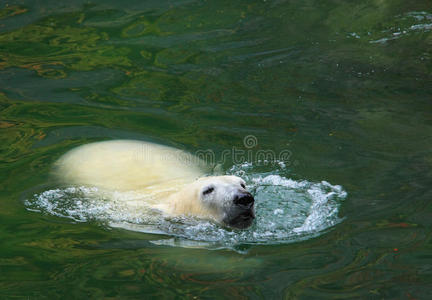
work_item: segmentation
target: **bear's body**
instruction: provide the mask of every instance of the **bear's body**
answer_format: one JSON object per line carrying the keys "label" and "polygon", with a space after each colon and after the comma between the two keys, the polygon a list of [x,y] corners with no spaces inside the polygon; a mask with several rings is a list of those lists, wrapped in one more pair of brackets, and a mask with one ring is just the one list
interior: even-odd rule
{"label": "bear's body", "polygon": [[[182,151],[169,147],[146,142],[129,140],[116,140],[112,141],[98,142],[81,146],[68,152],[56,162],[55,174],[63,183],[96,187],[103,191],[119,192],[134,191],[143,196],[137,201],[144,201],[149,206],[170,215],[189,215],[210,219],[229,224],[232,219],[240,225],[235,227],[243,228],[249,226],[253,217],[253,198],[245,191],[244,182],[241,178],[234,176],[216,176],[204,177],[203,162],[195,157]],[[236,199],[244,204],[240,205],[233,204]],[[243,203],[247,197],[249,203]],[[243,218],[238,219],[240,214]]]}
{"label": "bear's body", "polygon": [[200,167],[200,161],[187,153],[169,147],[146,142],[130,140],[114,140],[109,141],[90,143],[71,150],[59,159],[56,164],[56,173],[64,182],[80,185],[88,185],[106,189],[119,191],[142,190],[152,186],[170,181],[190,182],[204,175],[203,171]]}

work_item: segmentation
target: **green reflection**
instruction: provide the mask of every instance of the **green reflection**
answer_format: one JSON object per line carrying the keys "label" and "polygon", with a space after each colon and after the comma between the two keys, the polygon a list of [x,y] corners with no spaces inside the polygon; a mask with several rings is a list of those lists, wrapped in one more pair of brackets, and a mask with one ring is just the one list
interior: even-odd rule
{"label": "green reflection", "polygon": [[[429,1],[368,0],[360,1],[182,1],[170,2],[150,1],[72,1],[66,2],[25,0],[0,3],[0,298],[10,299],[105,298],[109,299],[154,297],[175,298],[364,298],[379,299],[430,298],[432,270],[430,266],[431,236],[431,125],[432,12]],[[241,254],[232,251],[178,248],[151,244],[151,240],[168,238],[111,229],[92,223],[71,224],[68,220],[25,210],[23,200],[30,195],[57,186],[50,176],[51,164],[69,149],[90,141],[119,138],[147,139],[191,150],[212,149],[219,155],[226,149],[243,146],[242,139],[250,133],[258,138],[257,149],[288,150],[292,151],[292,164],[287,167],[285,176],[314,181],[324,180],[344,186],[349,195],[342,208],[343,223],[319,238],[290,245],[250,247]],[[233,163],[229,161],[222,168],[225,172]]]}

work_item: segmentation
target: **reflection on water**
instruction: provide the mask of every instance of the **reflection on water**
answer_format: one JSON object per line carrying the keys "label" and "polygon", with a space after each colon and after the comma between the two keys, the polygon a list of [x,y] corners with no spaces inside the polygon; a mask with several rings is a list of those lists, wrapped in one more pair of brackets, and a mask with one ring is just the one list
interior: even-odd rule
{"label": "reflection on water", "polygon": [[[0,298],[56,299],[69,295],[73,298],[141,298],[145,297],[186,298],[270,298],[431,299],[431,236],[432,128],[430,114],[431,76],[432,12],[429,0],[299,1],[140,1],[88,0],[54,1],[10,0],[0,5]],[[99,225],[109,218],[74,223],[63,217],[26,210],[25,199],[36,201],[30,195],[53,191],[45,204],[58,213],[81,220],[77,202],[71,201],[69,211],[54,200],[56,195],[70,200],[83,197],[81,192],[64,196],[68,191],[54,183],[49,175],[53,162],[73,147],[97,140],[132,138],[155,141],[191,151],[211,149],[217,154],[241,146],[246,135],[255,135],[259,141],[252,150],[291,151],[290,163],[283,172],[276,166],[233,169],[228,173],[242,172],[257,198],[262,200],[260,223],[233,242],[229,242],[229,231],[214,224],[207,225],[208,233],[191,224],[166,221],[158,234]],[[209,236],[216,240],[221,229],[223,245],[209,244]],[[102,205],[93,208],[96,215],[112,208]],[[227,161],[220,169],[228,170],[237,162]],[[189,239],[187,233],[201,234],[202,239]],[[304,230],[306,239],[297,239]],[[128,220],[127,225],[143,223]],[[259,238],[250,238],[255,231]],[[295,243],[286,243],[293,236]]]}
{"label": "reflection on water", "polygon": [[385,42],[401,38],[411,34],[426,32],[432,30],[432,14],[425,12],[417,12],[413,11],[397,17],[397,26],[393,26],[381,32],[387,35],[387,37],[384,37],[377,40],[371,40],[370,43],[385,43]]}

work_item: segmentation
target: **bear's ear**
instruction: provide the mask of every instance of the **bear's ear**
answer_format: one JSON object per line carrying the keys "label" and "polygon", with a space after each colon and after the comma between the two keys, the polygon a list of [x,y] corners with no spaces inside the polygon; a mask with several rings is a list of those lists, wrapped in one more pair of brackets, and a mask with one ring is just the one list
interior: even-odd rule
{"label": "bear's ear", "polygon": [[212,186],[208,186],[210,187],[206,187],[203,191],[202,194],[205,195],[207,195],[213,192],[214,191],[214,187]]}

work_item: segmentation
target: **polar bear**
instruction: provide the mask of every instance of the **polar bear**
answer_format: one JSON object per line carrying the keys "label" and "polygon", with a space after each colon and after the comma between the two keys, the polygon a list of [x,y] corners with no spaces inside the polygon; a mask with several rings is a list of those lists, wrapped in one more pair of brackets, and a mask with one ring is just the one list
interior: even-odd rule
{"label": "polar bear", "polygon": [[249,227],[255,218],[254,209],[254,198],[246,189],[244,180],[236,176],[205,176],[204,168],[205,163],[197,157],[177,149],[148,142],[131,140],[113,140],[87,144],[71,150],[61,157],[55,164],[54,173],[63,183],[96,187],[102,191],[134,191],[142,196],[139,201],[143,201],[151,207],[171,216],[188,215],[214,220],[228,226],[241,229]]}

